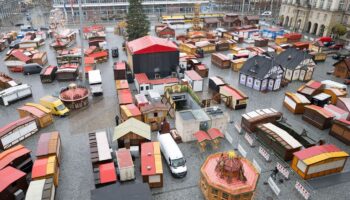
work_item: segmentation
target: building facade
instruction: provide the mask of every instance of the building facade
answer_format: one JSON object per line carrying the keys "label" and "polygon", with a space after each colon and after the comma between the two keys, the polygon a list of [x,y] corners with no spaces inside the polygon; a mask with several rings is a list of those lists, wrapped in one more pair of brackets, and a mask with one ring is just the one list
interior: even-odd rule
{"label": "building facade", "polygon": [[[120,18],[120,15],[125,14],[127,11],[129,4],[128,0],[82,0],[82,7],[85,19],[88,20],[94,19],[95,20],[109,20],[116,19]],[[142,3],[144,7],[143,8],[146,14],[152,14],[159,15],[166,13],[192,13],[193,11],[194,5],[197,1],[203,5],[208,5],[209,0],[198,0],[200,1],[192,0],[143,0]],[[58,8],[65,9],[68,15],[79,16],[79,7],[78,0],[53,0],[53,7]]]}
{"label": "building facade", "polygon": [[282,3],[279,16],[280,22],[281,25],[291,29],[291,30],[296,31],[309,33],[318,36],[324,36],[331,35],[333,26],[340,23],[350,27],[350,13],[349,0],[283,0]]}

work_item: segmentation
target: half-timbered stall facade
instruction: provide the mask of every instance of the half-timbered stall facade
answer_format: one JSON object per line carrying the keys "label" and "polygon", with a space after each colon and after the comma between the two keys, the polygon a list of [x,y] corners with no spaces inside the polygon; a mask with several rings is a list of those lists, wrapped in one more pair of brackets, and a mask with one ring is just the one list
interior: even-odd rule
{"label": "half-timbered stall facade", "polygon": [[276,56],[276,62],[284,69],[284,73],[283,76],[286,80],[291,81],[297,80],[304,81],[308,81],[312,79],[313,73],[316,65],[312,58],[307,52],[293,48],[288,48],[288,49],[282,52]]}
{"label": "half-timbered stall facade", "polygon": [[280,89],[283,73],[283,69],[272,59],[268,57],[262,56],[257,55],[247,60],[244,64],[240,72],[239,79],[239,83],[253,89],[260,91],[275,91]]}

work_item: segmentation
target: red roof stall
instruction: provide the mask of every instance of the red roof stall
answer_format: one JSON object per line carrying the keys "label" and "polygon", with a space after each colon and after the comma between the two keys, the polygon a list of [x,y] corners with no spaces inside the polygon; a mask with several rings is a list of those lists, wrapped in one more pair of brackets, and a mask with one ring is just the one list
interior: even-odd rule
{"label": "red roof stall", "polygon": [[23,172],[10,166],[0,170],[0,199],[5,200],[15,200],[17,199],[15,195],[15,194],[18,190],[22,190],[24,194],[28,188],[28,184],[26,180],[26,174]]}
{"label": "red roof stall", "polygon": [[135,178],[134,164],[131,155],[130,150],[125,148],[122,148],[117,151],[116,150],[116,155],[118,166],[118,167],[120,174],[120,181],[124,181],[136,179]]}
{"label": "red roof stall", "polygon": [[151,188],[158,187],[162,187],[163,185],[163,171],[161,155],[160,150],[160,146],[159,142],[147,142],[141,144],[141,174],[143,178],[143,182],[148,182],[148,183]]}
{"label": "red roof stall", "polygon": [[17,108],[20,118],[26,117],[27,116],[31,116],[35,118],[38,126],[41,128],[44,128],[52,124],[53,122],[53,118],[50,110],[47,108],[39,104],[30,103],[26,103],[24,106]]}
{"label": "red roof stall", "polygon": [[114,74],[114,80],[116,80],[127,79],[126,74],[126,64],[123,60],[122,62],[118,62],[114,63],[114,68],[113,66]]}
{"label": "red roof stall", "polygon": [[50,65],[42,69],[41,73],[40,74],[40,78],[42,83],[50,83],[54,81],[55,79],[57,68],[57,66],[54,66]]}
{"label": "red roof stall", "polygon": [[117,91],[118,95],[118,99],[119,105],[133,104],[133,100],[131,92],[129,89],[122,89],[124,90],[119,90]]}
{"label": "red roof stall", "polygon": [[229,107],[236,110],[237,109],[241,109],[246,108],[247,104],[248,97],[241,91],[232,87],[228,85],[223,85],[225,86],[220,86],[220,90],[221,100]]}
{"label": "red roof stall", "polygon": [[194,92],[203,91],[203,83],[204,85],[203,79],[197,72],[193,70],[188,70],[190,71],[185,71],[184,78],[184,79],[188,81],[190,85],[191,85]]}
{"label": "red roof stall", "polygon": [[301,37],[302,39],[302,34],[293,32],[291,33],[287,33],[283,35],[286,39],[287,37],[287,42],[290,43],[292,43],[300,41]]}
{"label": "red roof stall", "polygon": [[158,73],[161,77],[165,77],[171,75],[171,72],[174,72],[179,63],[179,51],[177,45],[170,40],[151,36],[145,36],[132,41],[131,41],[126,44],[127,53],[128,57],[128,63],[131,69],[134,74],[139,73],[146,73],[148,77],[154,77]]}
{"label": "red roof stall", "polygon": [[149,102],[145,95],[143,94],[136,94],[135,97],[136,104],[138,108],[140,108],[149,104]]}
{"label": "red roof stall", "polygon": [[93,57],[96,61],[97,63],[106,62],[108,58],[108,52],[106,51],[100,51],[98,52],[92,53],[88,56],[91,57]]}
{"label": "red roof stall", "polygon": [[317,40],[323,42],[323,43],[328,42],[332,42],[332,38],[327,36],[323,37],[317,38]]}
{"label": "red roof stall", "polygon": [[[350,98],[343,97],[339,97],[336,103],[336,106],[348,112],[350,112]],[[350,120],[350,114],[347,118],[347,120]]]}
{"label": "red roof stall", "polygon": [[23,65],[29,63],[31,59],[31,58],[25,55],[22,51],[18,50],[13,50],[10,55],[6,56],[4,60],[4,65],[7,66],[10,71],[15,72],[22,72],[23,70]]}
{"label": "red roof stall", "polygon": [[325,104],[324,109],[327,111],[333,114],[334,114],[334,119],[342,119],[346,120],[348,118],[349,114],[349,112],[342,109],[331,104],[327,105],[326,106]]}
{"label": "red roof stall", "polygon": [[18,145],[16,146],[11,148],[5,151],[0,153],[0,170],[8,166],[11,166],[20,170],[27,173],[31,172],[33,163],[30,154],[31,151],[23,146],[24,145]]}
{"label": "red roof stall", "polygon": [[0,150],[3,150],[9,148],[18,143],[37,132],[38,128],[36,123],[35,118],[31,117],[32,116],[28,116],[23,118],[22,118],[12,122],[2,127],[0,127]]}
{"label": "red roof stall", "polygon": [[138,107],[133,104],[128,104],[124,105],[120,105],[120,110],[121,120],[124,121],[125,121],[130,118],[134,118],[139,120],[142,121],[142,118],[141,113]]}
{"label": "red roof stall", "polygon": [[129,85],[127,80],[115,80],[116,88],[117,92],[118,90],[129,89]]}
{"label": "red roof stall", "polygon": [[61,141],[59,132],[55,131],[57,132],[42,133],[40,137],[37,145],[36,156],[38,158],[42,158],[50,156],[56,156],[58,163],[59,164],[60,164],[61,158]]}
{"label": "red roof stall", "polygon": [[307,105],[303,108],[305,108],[304,113],[302,117],[302,119],[313,125],[318,128],[322,130],[325,129],[330,128],[332,121],[335,116],[334,114],[321,107],[314,105]]}
{"label": "red roof stall", "polygon": [[38,158],[34,163],[32,173],[32,180],[40,180],[49,178],[53,178],[54,185],[57,187],[58,187],[59,177],[59,169],[57,161],[56,156],[48,156],[50,157],[42,158]]}
{"label": "red roof stall", "polygon": [[65,65],[61,65],[56,72],[56,79],[59,81],[75,81],[78,76],[79,72],[79,65],[77,64],[63,64]]}

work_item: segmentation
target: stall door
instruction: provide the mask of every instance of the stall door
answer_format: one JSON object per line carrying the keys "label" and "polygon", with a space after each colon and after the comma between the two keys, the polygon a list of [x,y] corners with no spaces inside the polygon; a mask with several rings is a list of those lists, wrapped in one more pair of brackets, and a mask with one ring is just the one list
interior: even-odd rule
{"label": "stall door", "polygon": [[268,90],[272,91],[273,89],[274,84],[274,80],[272,79],[270,79],[268,85]]}
{"label": "stall door", "polygon": [[302,81],[304,80],[306,74],[305,70],[301,70],[300,73],[299,80]]}
{"label": "stall door", "polygon": [[306,74],[304,81],[308,81],[312,79],[313,71],[313,69],[309,69]]}

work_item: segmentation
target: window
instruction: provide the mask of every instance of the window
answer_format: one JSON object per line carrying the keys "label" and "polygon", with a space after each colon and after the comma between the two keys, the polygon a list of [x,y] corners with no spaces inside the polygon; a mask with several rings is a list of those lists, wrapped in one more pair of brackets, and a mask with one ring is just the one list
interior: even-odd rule
{"label": "window", "polygon": [[327,3],[326,10],[329,10],[332,4],[333,0],[328,0]]}
{"label": "window", "polygon": [[140,88],[140,91],[143,91],[144,89],[144,87],[142,85]]}
{"label": "window", "polygon": [[345,1],[344,0],[340,0],[338,10],[345,10],[344,7]]}
{"label": "window", "polygon": [[320,6],[322,8],[324,4],[324,0],[320,0],[319,8]]}
{"label": "window", "polygon": [[226,193],[222,193],[222,198],[223,200],[227,200],[229,197],[230,196]]}
{"label": "window", "polygon": [[313,0],[312,3],[312,7],[315,8],[317,4],[317,0]]}
{"label": "window", "polygon": [[149,86],[146,86],[146,90],[149,90]]}
{"label": "window", "polygon": [[218,190],[214,188],[212,190],[212,194],[217,195],[218,195]]}
{"label": "window", "polygon": [[154,117],[158,117],[158,113],[156,112],[154,112],[153,115]]}

